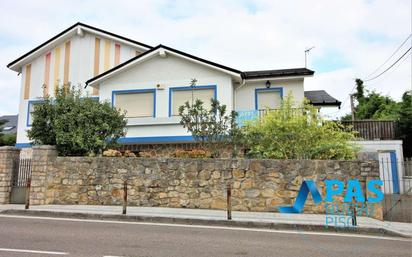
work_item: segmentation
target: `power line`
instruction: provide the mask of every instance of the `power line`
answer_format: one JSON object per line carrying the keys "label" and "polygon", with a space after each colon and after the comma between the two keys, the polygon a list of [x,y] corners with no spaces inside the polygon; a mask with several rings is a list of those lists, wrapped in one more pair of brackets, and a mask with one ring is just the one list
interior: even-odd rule
{"label": "power line", "polygon": [[404,57],[412,48],[411,46],[406,52],[391,65],[386,69],[382,72],[376,76],[370,79],[364,80],[364,82],[367,82],[375,79],[379,77],[385,73],[389,70]]}
{"label": "power line", "polygon": [[394,55],[398,52],[409,39],[410,37],[411,39],[412,34],[412,33],[411,33],[392,54],[389,58],[388,58],[377,68],[370,74],[366,77],[369,77],[376,73],[379,69],[383,67]]}

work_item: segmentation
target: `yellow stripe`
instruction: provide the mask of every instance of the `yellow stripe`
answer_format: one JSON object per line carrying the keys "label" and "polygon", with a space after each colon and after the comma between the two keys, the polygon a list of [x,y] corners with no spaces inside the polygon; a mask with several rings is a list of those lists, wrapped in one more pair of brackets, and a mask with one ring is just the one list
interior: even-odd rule
{"label": "yellow stripe", "polygon": [[105,40],[105,44],[104,59],[104,71],[106,71],[110,69],[110,55],[111,41],[109,40]]}
{"label": "yellow stripe", "polygon": [[115,44],[115,52],[114,65],[117,66],[120,62],[120,51],[121,47],[120,44]]}
{"label": "yellow stripe", "polygon": [[26,66],[25,82],[24,93],[24,99],[29,99],[30,88],[31,72],[31,64],[30,64]]}
{"label": "yellow stripe", "polygon": [[[93,75],[95,76],[99,75],[100,56],[100,40],[99,38],[95,38],[95,44],[94,61],[94,71]],[[93,90],[92,94],[94,95],[98,95],[99,92],[97,88],[93,88]]]}
{"label": "yellow stripe", "polygon": [[60,52],[61,54],[60,47],[56,47],[55,50],[55,54],[54,71],[54,85],[55,91],[57,91],[59,84],[59,80],[60,80],[59,76],[60,62],[61,57]]}
{"label": "yellow stripe", "polygon": [[50,74],[50,68],[51,58],[51,54],[50,52],[46,54],[45,61],[45,66],[44,81],[43,96],[46,97],[49,93]]}
{"label": "yellow stripe", "polygon": [[69,77],[70,59],[70,51],[71,45],[70,41],[69,41],[65,43],[65,54],[64,71],[64,81],[63,79],[64,86],[67,86],[69,82]]}

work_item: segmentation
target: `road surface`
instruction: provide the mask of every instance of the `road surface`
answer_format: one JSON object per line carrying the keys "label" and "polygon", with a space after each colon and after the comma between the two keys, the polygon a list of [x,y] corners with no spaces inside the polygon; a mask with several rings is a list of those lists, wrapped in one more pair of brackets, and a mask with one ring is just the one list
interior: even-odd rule
{"label": "road surface", "polygon": [[396,238],[384,238],[364,236],[295,232],[231,228],[225,228],[169,224],[141,223],[83,220],[0,215],[0,256],[10,256],[29,257],[42,256],[137,256],[141,257],[156,256],[188,256],[192,257],[215,256],[249,256],[316,257],[320,256],[353,257],[368,256],[373,257],[386,256],[394,257],[399,256],[412,257],[412,240]]}

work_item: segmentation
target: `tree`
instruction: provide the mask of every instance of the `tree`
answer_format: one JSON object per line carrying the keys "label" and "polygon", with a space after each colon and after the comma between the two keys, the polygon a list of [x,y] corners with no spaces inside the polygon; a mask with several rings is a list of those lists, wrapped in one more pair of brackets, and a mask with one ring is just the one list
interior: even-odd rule
{"label": "tree", "polygon": [[[398,116],[400,105],[389,96],[384,96],[379,93],[375,91],[370,91],[366,90],[361,79],[355,79],[356,87],[356,91],[354,95],[357,104],[355,107],[355,117],[360,120],[364,119],[385,120],[397,120]],[[347,115],[342,118],[342,120],[351,120],[351,115]]]}
{"label": "tree", "polygon": [[236,155],[239,138],[240,133],[236,123],[236,119],[237,113],[234,111],[227,115],[227,109],[226,105],[221,105],[219,101],[212,98],[210,108],[209,110],[204,108],[202,100],[197,99],[191,104],[187,101],[184,105],[179,107],[179,115],[181,118],[180,124],[190,132],[195,140],[195,141],[199,143],[201,148],[206,148],[212,153],[213,157],[218,157],[223,147],[228,145],[232,146],[232,156]]}
{"label": "tree", "polygon": [[280,109],[272,111],[267,110],[267,114],[260,119],[248,122],[243,128],[244,144],[249,150],[248,154],[252,157],[257,158],[292,159],[355,159],[358,147],[349,141],[354,140],[354,132],[348,131],[339,123],[322,119],[319,115],[316,108],[305,102],[301,103],[297,108],[294,108],[292,96],[288,95],[283,102]]}
{"label": "tree", "polygon": [[101,103],[92,98],[84,97],[81,89],[68,86],[57,89],[55,98],[46,97],[44,101],[40,104],[36,104],[32,113],[33,120],[31,130],[28,130],[28,136],[36,144],[45,144],[56,145],[59,154],[65,156],[88,155],[101,154],[103,150],[111,146],[115,145],[118,139],[125,135],[125,128],[126,124],[125,115],[111,107],[110,103],[106,102]]}
{"label": "tree", "polygon": [[402,98],[402,102],[400,103],[399,118],[398,127],[400,136],[403,141],[403,144],[404,156],[408,156],[408,157],[412,156],[412,91],[407,91],[403,94]]}

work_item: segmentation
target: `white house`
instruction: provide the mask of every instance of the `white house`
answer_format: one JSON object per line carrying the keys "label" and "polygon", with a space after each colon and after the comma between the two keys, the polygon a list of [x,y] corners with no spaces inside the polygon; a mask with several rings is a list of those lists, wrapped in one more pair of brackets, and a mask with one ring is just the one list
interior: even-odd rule
{"label": "white house", "polygon": [[207,102],[213,97],[227,106],[229,111],[234,110],[244,113],[253,112],[260,109],[278,107],[283,96],[291,92],[296,101],[301,101],[306,96],[315,106],[340,106],[340,102],[323,91],[304,92],[304,78],[313,76],[314,72],[306,68],[254,71],[244,72],[191,55],[163,45],[154,47],[81,23],[77,23],[10,63],[7,67],[21,74],[21,91],[18,121],[17,147],[27,147],[31,145],[26,132],[30,127],[31,121],[30,112],[35,104],[41,102],[43,97],[48,94],[53,96],[54,88],[67,83],[84,85],[89,95],[103,101],[110,101],[113,106],[127,111],[127,135],[119,141],[126,145],[192,142],[192,138],[179,123],[177,112],[178,107],[192,98],[192,89],[189,85],[192,78],[196,78],[197,82],[193,92],[194,96]]}

